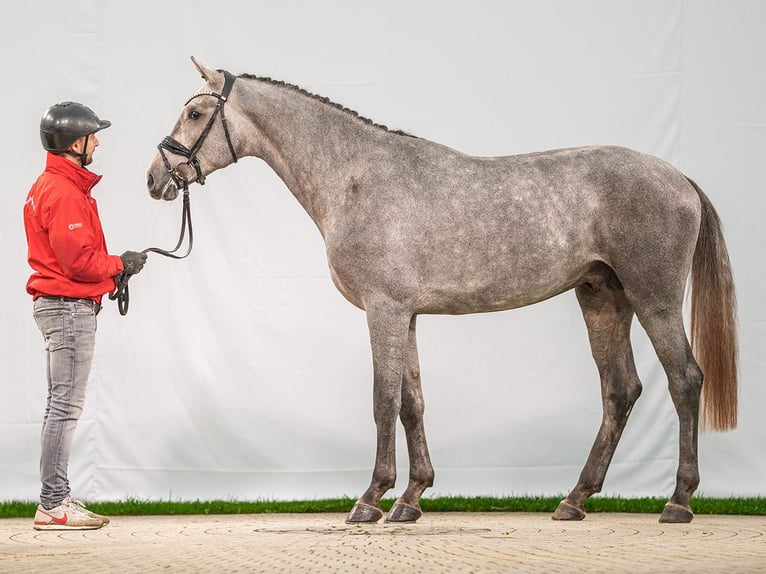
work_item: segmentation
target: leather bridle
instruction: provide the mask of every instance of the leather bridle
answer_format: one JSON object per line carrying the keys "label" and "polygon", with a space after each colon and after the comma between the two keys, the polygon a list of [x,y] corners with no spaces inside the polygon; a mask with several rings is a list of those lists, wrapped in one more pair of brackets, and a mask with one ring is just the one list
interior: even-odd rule
{"label": "leather bridle", "polygon": [[[224,84],[220,94],[210,91],[200,92],[188,99],[184,106],[196,98],[204,96],[211,96],[217,98],[218,102],[204,129],[190,149],[185,146],[170,136],[165,137],[158,146],[159,152],[168,173],[178,188],[186,190],[190,183],[198,183],[203,186],[205,182],[197,155],[211,129],[219,112],[223,127],[226,141],[234,163],[238,161],[231,139],[224,111],[224,106],[227,101],[236,77],[227,71],[223,71],[224,75]],[[179,172],[178,167],[184,164],[188,165],[195,170],[196,178],[191,182]],[[178,163],[176,166],[172,166],[166,155],[164,150],[185,157],[187,161]]]}

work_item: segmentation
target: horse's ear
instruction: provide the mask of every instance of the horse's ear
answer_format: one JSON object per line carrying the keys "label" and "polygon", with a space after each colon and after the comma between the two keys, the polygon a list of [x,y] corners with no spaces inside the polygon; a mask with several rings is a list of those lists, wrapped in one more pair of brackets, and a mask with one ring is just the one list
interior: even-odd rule
{"label": "horse's ear", "polygon": [[204,80],[212,85],[218,82],[222,83],[222,74],[214,69],[208,68],[201,64],[192,56],[192,61]]}

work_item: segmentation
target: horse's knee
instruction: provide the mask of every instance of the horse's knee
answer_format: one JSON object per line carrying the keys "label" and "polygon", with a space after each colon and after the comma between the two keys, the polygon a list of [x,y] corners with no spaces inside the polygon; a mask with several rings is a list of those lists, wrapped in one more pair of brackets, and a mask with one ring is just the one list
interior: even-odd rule
{"label": "horse's knee", "polygon": [[416,371],[405,374],[402,389],[402,397],[400,411],[400,419],[405,429],[410,428],[414,428],[422,424],[425,408],[422,393],[420,389],[419,376]]}
{"label": "horse's knee", "polygon": [[392,385],[377,385],[373,393],[373,412],[374,422],[380,427],[386,427],[394,425],[396,418],[401,413],[402,402],[401,391]]}
{"label": "horse's knee", "polygon": [[405,429],[415,428],[422,424],[424,413],[424,405],[422,399],[413,396],[403,399],[401,408],[400,409],[400,419]]}

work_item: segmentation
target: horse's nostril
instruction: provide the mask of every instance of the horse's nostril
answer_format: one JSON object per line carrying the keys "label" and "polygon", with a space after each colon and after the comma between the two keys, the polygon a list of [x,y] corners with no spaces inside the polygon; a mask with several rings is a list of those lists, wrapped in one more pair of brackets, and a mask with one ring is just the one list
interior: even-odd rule
{"label": "horse's nostril", "polygon": [[149,189],[153,189],[154,187],[154,179],[152,175],[150,173],[147,177],[147,186]]}
{"label": "horse's nostril", "polygon": [[178,195],[178,190],[175,185],[169,185],[163,194],[161,198],[167,201],[171,201],[175,199]]}

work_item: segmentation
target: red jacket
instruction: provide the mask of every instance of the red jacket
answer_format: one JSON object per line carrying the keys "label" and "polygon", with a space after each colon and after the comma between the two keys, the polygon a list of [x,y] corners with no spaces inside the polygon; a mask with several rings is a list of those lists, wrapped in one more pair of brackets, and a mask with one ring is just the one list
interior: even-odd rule
{"label": "red jacket", "polygon": [[119,256],[108,254],[95,199],[91,195],[92,188],[100,181],[101,177],[59,155],[48,153],[45,169],[31,188],[24,206],[24,222],[28,245],[28,262],[34,270],[26,285],[27,292],[35,298],[46,295],[93,299],[100,302],[102,295],[115,289],[114,276],[123,271],[123,264]]}

